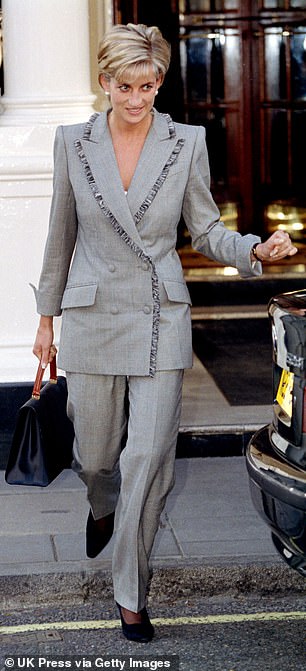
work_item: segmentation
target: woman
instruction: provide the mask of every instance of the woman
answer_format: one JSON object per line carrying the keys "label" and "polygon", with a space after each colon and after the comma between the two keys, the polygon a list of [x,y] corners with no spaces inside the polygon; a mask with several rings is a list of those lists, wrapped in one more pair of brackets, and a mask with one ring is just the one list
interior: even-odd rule
{"label": "woman", "polygon": [[[219,212],[209,191],[209,168],[203,128],[174,123],[168,115],[157,113],[152,106],[169,66],[170,48],[157,28],[129,24],[113,27],[101,43],[98,57],[100,68],[99,81],[110,101],[110,111],[92,116],[88,123],[58,128],[55,143],[54,190],[50,219],[50,225],[37,297],[37,308],[41,318],[33,351],[45,367],[54,354],[53,335],[53,316],[63,314],[58,364],[66,371],[68,388],[68,413],[75,427],[74,468],[86,484],[90,506],[86,532],[87,555],[93,558],[104,548],[116,529],[113,556],[114,595],[120,612],[123,633],[129,640],[150,641],[154,632],[145,607],[149,573],[149,558],[165,500],[174,483],[175,450],[180,418],[183,369],[192,365],[190,299],[178,255],[175,250],[178,224],[182,214],[192,237],[193,247],[207,256],[227,265],[236,266],[243,277],[261,274],[261,261],[277,260],[296,251],[286,233],[275,233],[263,244],[257,236],[229,232],[219,220]],[[128,418],[125,411],[125,393],[130,401]],[[124,450],[121,442],[127,434]]]}

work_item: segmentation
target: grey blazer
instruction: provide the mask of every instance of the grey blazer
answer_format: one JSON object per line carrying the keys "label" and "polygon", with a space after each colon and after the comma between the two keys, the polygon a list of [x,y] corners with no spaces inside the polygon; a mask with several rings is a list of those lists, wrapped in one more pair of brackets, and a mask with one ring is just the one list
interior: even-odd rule
{"label": "grey blazer", "polygon": [[227,230],[219,220],[219,212],[211,196],[208,160],[204,128],[174,123],[169,116],[154,111],[154,118],[127,195],[123,190],[107,122],[107,113],[93,115],[87,124],[59,127],[56,134],[54,154],[54,186],[49,229],[39,287],[36,293],[38,313],[46,315],[62,315],[62,322],[58,364],[62,369],[73,372],[132,375],[154,375],[154,371],[191,367],[192,361],[190,298],[176,249],[177,227],[182,213],[191,235],[193,247],[209,257],[228,265],[235,266],[243,277],[262,273],[260,264],[251,265],[250,250],[259,237],[240,234]]}

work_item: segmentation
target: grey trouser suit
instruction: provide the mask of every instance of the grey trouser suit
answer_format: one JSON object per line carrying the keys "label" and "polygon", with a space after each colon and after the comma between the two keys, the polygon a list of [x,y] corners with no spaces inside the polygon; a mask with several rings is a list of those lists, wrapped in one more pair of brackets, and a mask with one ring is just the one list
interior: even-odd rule
{"label": "grey trouser suit", "polygon": [[[36,292],[38,312],[43,315],[63,315],[58,363],[67,372],[69,396],[68,407],[75,426],[75,466],[86,483],[94,516],[104,515],[116,508],[116,536],[113,567],[115,596],[120,605],[138,611],[144,604],[150,552],[166,496],[173,483],[173,462],[180,415],[182,371],[192,365],[190,299],[176,247],[177,229],[182,214],[191,235],[193,247],[207,256],[226,265],[235,266],[243,277],[261,274],[261,264],[251,265],[250,250],[260,238],[227,230],[219,220],[219,212],[211,196],[208,159],[203,128],[174,123],[168,115],[160,114],[154,110],[152,123],[127,194],[123,190],[105,113],[94,115],[87,124],[61,127],[57,130],[54,154],[54,187],[48,236],[39,286]],[[128,379],[130,406],[127,444],[120,457],[120,443],[126,427],[123,399]]]}

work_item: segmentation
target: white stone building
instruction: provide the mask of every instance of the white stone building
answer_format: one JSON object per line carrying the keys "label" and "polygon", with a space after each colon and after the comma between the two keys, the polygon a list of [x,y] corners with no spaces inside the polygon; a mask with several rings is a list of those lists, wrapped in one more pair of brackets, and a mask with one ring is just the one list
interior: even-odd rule
{"label": "white stone building", "polygon": [[[56,127],[61,124],[85,121],[95,109],[102,109],[104,102],[97,80],[96,54],[99,40],[104,31],[113,21],[111,0],[2,0],[3,34],[4,94],[1,99],[0,118],[0,243],[1,256],[0,271],[0,382],[32,380],[35,376],[36,362],[31,351],[38,321],[33,292],[28,284],[38,282],[47,230],[52,190],[53,142]],[[58,317],[56,326],[57,338],[61,321]]]}

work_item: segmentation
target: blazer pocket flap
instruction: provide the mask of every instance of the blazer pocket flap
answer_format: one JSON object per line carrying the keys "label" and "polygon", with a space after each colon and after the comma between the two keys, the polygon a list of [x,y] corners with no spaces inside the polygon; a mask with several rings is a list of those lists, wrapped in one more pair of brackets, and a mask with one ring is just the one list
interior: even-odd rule
{"label": "blazer pocket flap", "polygon": [[85,307],[90,306],[94,304],[98,286],[95,284],[86,284],[88,285],[83,285],[67,287],[64,292],[62,301],[61,306],[62,309],[68,308],[81,307]]}
{"label": "blazer pocket flap", "polygon": [[185,303],[191,304],[191,298],[186,284],[178,281],[167,280],[163,282],[166,293],[169,301]]}

